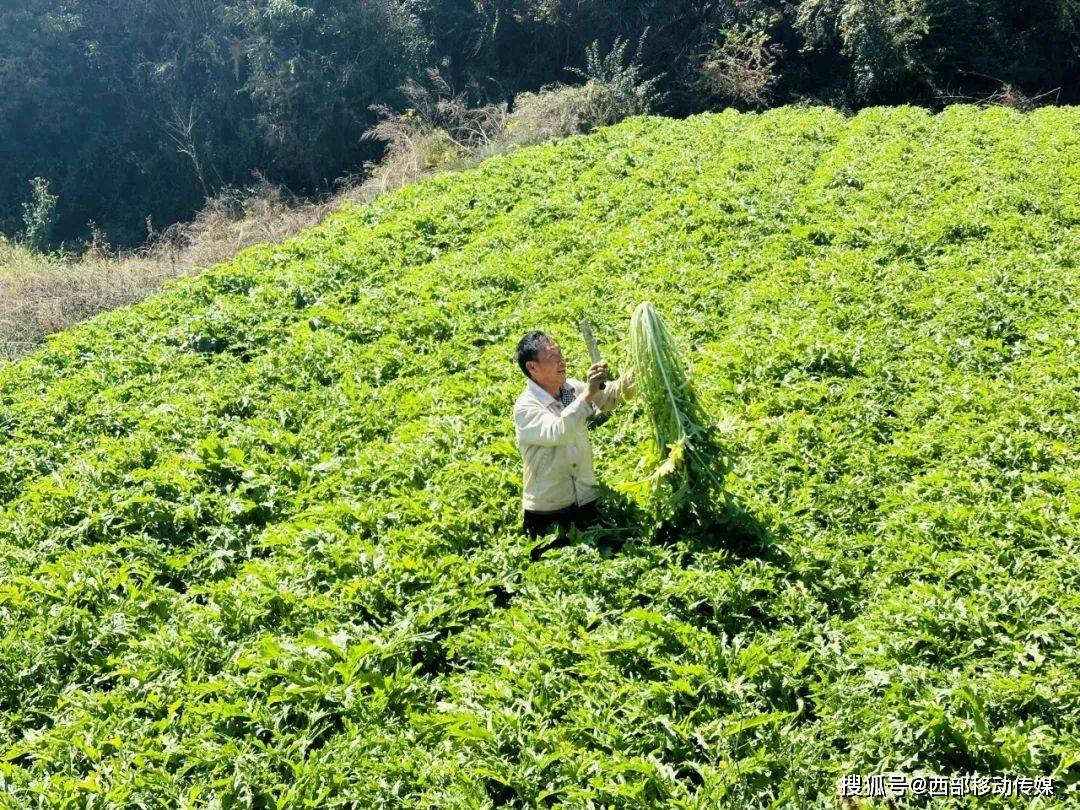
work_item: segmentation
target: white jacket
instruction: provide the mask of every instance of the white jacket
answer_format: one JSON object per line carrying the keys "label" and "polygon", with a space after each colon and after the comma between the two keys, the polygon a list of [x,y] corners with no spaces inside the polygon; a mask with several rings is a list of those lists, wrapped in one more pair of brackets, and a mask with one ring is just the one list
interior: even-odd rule
{"label": "white jacket", "polygon": [[516,442],[523,459],[523,508],[528,511],[547,512],[589,503],[597,498],[592,456],[587,430],[587,417],[598,410],[609,411],[636,394],[632,372],[626,372],[617,380],[608,382],[595,398],[596,409],[586,401],[588,383],[568,378],[565,385],[573,389],[575,397],[567,407],[530,379],[515,404],[514,411]]}

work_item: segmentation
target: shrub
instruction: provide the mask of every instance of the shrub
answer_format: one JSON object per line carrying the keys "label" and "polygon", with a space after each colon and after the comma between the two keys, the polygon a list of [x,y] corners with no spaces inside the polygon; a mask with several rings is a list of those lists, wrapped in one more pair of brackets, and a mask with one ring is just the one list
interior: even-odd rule
{"label": "shrub", "polygon": [[875,0],[806,0],[799,8],[795,24],[805,37],[808,48],[826,50],[838,44],[840,52],[851,61],[850,81],[853,99],[861,101],[892,87],[903,79],[925,73],[917,47],[928,32],[931,14],[925,5],[912,3],[894,8]]}
{"label": "shrub", "polygon": [[[586,70],[570,68],[572,72],[604,89],[605,106],[600,110],[605,114],[592,122],[592,127],[614,123],[627,117],[649,113],[662,100],[662,96],[656,89],[661,76],[656,76],[651,79],[643,79],[642,66],[634,59],[624,64],[628,41],[617,37],[612,48],[605,56],[600,56],[598,41],[594,41],[586,50]],[[641,34],[636,50],[640,53],[648,30]]]}
{"label": "shrub", "polygon": [[24,225],[23,240],[26,245],[33,250],[42,251],[47,248],[52,228],[55,222],[57,196],[50,193],[48,181],[40,177],[35,177],[30,181],[31,191],[31,199],[23,204],[23,221]]}
{"label": "shrub", "polygon": [[727,31],[721,41],[715,42],[710,46],[701,62],[699,86],[709,97],[741,107],[761,108],[767,105],[778,78],[775,69],[779,55],[779,47],[770,43],[768,35],[750,28],[732,28]]}
{"label": "shrub", "polygon": [[608,95],[602,86],[590,81],[582,85],[557,85],[545,88],[535,93],[525,92],[516,97],[513,111],[509,124],[509,138],[515,144],[532,144],[565,137],[593,129],[599,121],[608,118]]}
{"label": "shrub", "polygon": [[387,145],[382,160],[372,169],[367,186],[377,192],[396,188],[431,172],[468,166],[472,153],[505,139],[507,132],[507,104],[470,107],[466,94],[455,90],[436,68],[428,68],[426,72],[426,84],[410,78],[400,89],[408,102],[404,112],[397,112],[384,104],[371,105],[381,120],[362,134],[364,139],[384,141]]}
{"label": "shrub", "polygon": [[509,127],[511,141],[516,144],[531,144],[591,131],[597,127],[616,123],[630,116],[647,114],[659,104],[661,97],[656,88],[659,78],[643,79],[641,66],[633,60],[624,64],[628,41],[617,39],[612,49],[604,56],[600,55],[598,42],[593,42],[586,50],[586,70],[570,69],[586,81],[580,85],[553,85],[534,92],[521,93],[516,97]]}

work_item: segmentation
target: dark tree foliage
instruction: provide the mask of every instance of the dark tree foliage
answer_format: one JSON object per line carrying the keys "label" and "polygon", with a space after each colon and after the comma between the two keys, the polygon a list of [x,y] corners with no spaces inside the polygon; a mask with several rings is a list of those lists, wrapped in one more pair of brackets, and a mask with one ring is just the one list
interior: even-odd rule
{"label": "dark tree foliage", "polygon": [[1014,98],[1080,102],[1080,0],[790,0],[337,0],[5,0],[0,7],[0,232],[18,236],[34,178],[43,178],[57,198],[53,241],[81,239],[93,221],[114,244],[134,244],[146,237],[148,224],[156,228],[190,217],[209,194],[252,181],[254,172],[303,194],[326,191],[335,179],[378,157],[378,146],[360,135],[375,122],[372,104],[401,105],[403,81],[440,62],[445,76],[479,103],[497,102],[550,83],[574,81],[590,42],[609,49],[619,38],[641,44],[633,55],[647,76],[659,76],[667,114],[681,115],[721,106],[759,107],[808,98],[853,108],[876,103],[941,103],[987,97],[1008,87]]}

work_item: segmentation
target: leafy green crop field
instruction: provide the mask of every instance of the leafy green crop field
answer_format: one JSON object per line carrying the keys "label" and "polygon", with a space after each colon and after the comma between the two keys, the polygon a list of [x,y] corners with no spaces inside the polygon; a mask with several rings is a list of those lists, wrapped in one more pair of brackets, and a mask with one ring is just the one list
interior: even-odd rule
{"label": "leafy green crop field", "polygon": [[[284,245],[257,247],[142,304],[96,317],[0,372],[0,805],[16,807],[701,807],[837,807],[835,779],[849,773],[1053,775],[1058,795],[1030,806],[1076,803],[1080,766],[1080,270],[1080,109],[1043,109],[1031,114],[956,106],[937,116],[913,108],[871,109],[851,118],[820,108],[630,121],[596,134],[491,160],[467,174],[438,177],[350,210]],[[560,340],[576,377],[588,362],[573,323],[588,314],[616,370],[625,363],[629,308],[648,298],[666,316],[692,363],[695,383],[733,459],[727,487],[734,504],[721,531],[649,541],[633,490],[650,437],[638,402],[593,428],[598,473],[611,489],[604,508],[622,532],[592,533],[537,557],[518,530],[519,466],[509,412],[523,380],[510,355],[524,330],[544,327]],[[932,806],[1015,807],[1015,799],[935,799]]]}

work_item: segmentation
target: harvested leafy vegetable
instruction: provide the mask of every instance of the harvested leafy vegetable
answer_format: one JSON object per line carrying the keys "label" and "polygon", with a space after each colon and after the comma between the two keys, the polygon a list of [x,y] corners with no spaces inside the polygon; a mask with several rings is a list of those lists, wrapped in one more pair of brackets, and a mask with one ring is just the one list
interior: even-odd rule
{"label": "harvested leafy vegetable", "polygon": [[726,457],[715,435],[714,423],[707,413],[693,387],[675,342],[664,320],[649,302],[643,302],[634,310],[630,326],[630,346],[638,389],[651,424],[657,463],[652,479],[654,486],[654,502],[662,518],[672,518],[686,511],[701,515],[708,509],[711,497],[723,487]]}

